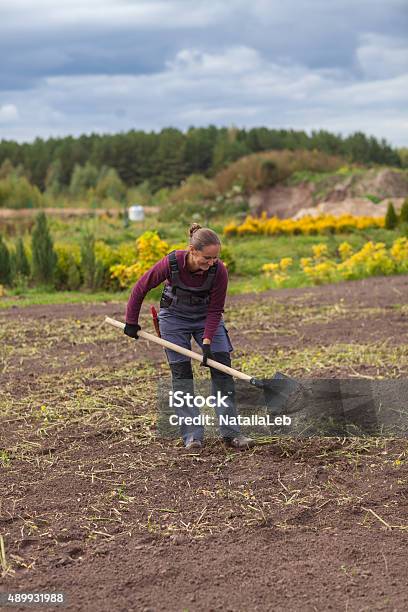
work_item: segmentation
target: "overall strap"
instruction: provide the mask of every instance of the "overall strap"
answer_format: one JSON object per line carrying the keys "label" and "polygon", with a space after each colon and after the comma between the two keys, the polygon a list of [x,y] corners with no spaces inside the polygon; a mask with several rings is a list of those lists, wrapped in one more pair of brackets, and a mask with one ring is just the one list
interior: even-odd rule
{"label": "overall strap", "polygon": [[176,294],[177,283],[178,285],[179,279],[179,271],[177,259],[175,250],[174,250],[169,253],[168,257],[169,261],[171,276],[172,293]]}
{"label": "overall strap", "polygon": [[179,270],[177,260],[176,253],[175,249],[168,254],[168,255],[171,273],[178,273]]}

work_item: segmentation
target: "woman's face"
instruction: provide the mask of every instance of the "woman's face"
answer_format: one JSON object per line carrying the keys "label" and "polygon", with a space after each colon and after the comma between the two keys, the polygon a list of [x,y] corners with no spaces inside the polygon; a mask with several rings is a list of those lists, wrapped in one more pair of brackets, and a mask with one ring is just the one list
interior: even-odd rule
{"label": "woman's face", "polygon": [[220,245],[209,245],[200,250],[195,249],[191,244],[190,247],[190,252],[192,256],[193,262],[198,268],[204,271],[208,270],[213,264],[217,261],[220,254]]}

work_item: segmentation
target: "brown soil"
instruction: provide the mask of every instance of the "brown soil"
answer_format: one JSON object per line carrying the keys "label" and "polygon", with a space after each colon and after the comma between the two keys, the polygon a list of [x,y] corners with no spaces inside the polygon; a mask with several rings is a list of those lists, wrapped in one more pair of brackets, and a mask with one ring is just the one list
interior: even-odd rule
{"label": "brown soil", "polygon": [[273,187],[262,190],[255,193],[250,197],[249,202],[250,207],[253,212],[258,215],[265,211],[270,216],[275,216],[279,218],[291,218],[301,209],[307,208],[313,206],[313,185],[306,183],[292,187],[279,184]]}
{"label": "brown soil", "polygon": [[[120,369],[138,363],[157,368],[165,368],[162,350],[150,345],[149,350],[109,332],[101,335],[100,324],[106,314],[123,320],[124,304],[41,306],[0,312],[2,329],[12,328],[15,353],[5,354],[0,379],[6,398],[12,399],[14,408],[1,414],[0,446],[12,459],[0,465],[0,528],[11,570],[3,573],[0,591],[63,591],[68,599],[66,610],[108,611],[295,610],[402,611],[408,608],[407,549],[408,448],[405,440],[320,438],[316,439],[275,439],[242,453],[226,449],[216,440],[209,441],[200,455],[187,453],[174,441],[156,438],[154,424],[142,420],[149,409],[142,397],[154,380],[139,370],[144,387],[129,387],[129,401],[122,404],[132,417],[133,429],[103,415],[52,421],[43,431],[32,415],[33,399],[46,392],[45,379],[67,396],[74,396],[81,382],[90,394],[100,394],[108,403],[124,383]],[[238,359],[241,353],[254,354],[347,344],[387,343],[391,351],[408,345],[407,275],[295,290],[284,290],[230,298],[225,314]],[[341,364],[331,366],[330,376],[387,376],[387,366],[368,369],[361,363],[351,370]],[[117,380],[86,374],[107,371]],[[275,317],[254,316],[272,307]],[[403,365],[393,375],[408,377]],[[307,376],[323,376],[318,367]]]}

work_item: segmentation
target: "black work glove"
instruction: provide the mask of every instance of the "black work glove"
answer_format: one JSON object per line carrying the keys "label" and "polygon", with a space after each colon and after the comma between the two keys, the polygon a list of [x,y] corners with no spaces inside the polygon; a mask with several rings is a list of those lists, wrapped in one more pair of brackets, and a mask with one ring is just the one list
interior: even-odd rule
{"label": "black work glove", "polygon": [[202,347],[203,356],[203,360],[201,364],[203,366],[210,367],[207,363],[207,359],[214,359],[214,357],[211,351],[210,344],[203,344]]}
{"label": "black work glove", "polygon": [[138,338],[137,332],[141,330],[141,328],[139,324],[135,324],[125,323],[124,333],[130,337],[135,339],[139,339]]}

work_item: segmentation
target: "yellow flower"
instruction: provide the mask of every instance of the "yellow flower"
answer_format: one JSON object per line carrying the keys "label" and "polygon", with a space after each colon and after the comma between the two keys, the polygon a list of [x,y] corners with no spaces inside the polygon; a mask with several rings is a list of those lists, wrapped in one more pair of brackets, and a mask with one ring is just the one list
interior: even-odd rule
{"label": "yellow flower", "polygon": [[293,262],[293,259],[289,257],[285,258],[282,258],[279,265],[281,270],[284,271],[291,266],[292,266]]}
{"label": "yellow flower", "polygon": [[276,271],[279,270],[279,264],[275,263],[267,263],[269,264],[264,264],[261,269],[267,276]]}
{"label": "yellow flower", "polygon": [[320,243],[321,244],[314,245],[312,246],[312,250],[314,257],[315,260],[321,259],[328,256],[328,249],[326,244]]}
{"label": "yellow flower", "polygon": [[353,250],[351,246],[348,242],[344,242],[339,245],[338,250],[340,254],[342,261],[344,261],[349,258],[352,254]]}

